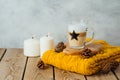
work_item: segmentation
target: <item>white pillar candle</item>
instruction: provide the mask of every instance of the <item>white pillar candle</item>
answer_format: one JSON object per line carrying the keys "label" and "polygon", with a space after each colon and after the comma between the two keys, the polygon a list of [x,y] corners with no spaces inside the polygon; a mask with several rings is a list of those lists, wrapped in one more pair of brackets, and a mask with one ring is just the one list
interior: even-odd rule
{"label": "white pillar candle", "polygon": [[53,49],[54,49],[54,39],[48,35],[46,36],[45,36],[41,38],[40,39],[40,57],[42,57],[43,53],[48,50]]}
{"label": "white pillar candle", "polygon": [[24,41],[24,55],[26,56],[33,57],[40,56],[40,46],[39,41],[38,41],[32,37],[32,39],[28,39]]}

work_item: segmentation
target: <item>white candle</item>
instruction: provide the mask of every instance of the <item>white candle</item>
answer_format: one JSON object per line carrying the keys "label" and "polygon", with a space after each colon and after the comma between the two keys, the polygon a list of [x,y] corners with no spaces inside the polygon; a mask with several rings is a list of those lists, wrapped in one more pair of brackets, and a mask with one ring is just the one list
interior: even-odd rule
{"label": "white candle", "polygon": [[54,39],[48,35],[46,36],[45,36],[41,38],[40,39],[40,57],[42,57],[43,53],[48,50],[53,49],[54,49]]}
{"label": "white candle", "polygon": [[40,56],[39,52],[40,54],[40,46],[39,41],[38,41],[32,37],[32,39],[28,39],[24,41],[24,55],[26,56],[33,57]]}

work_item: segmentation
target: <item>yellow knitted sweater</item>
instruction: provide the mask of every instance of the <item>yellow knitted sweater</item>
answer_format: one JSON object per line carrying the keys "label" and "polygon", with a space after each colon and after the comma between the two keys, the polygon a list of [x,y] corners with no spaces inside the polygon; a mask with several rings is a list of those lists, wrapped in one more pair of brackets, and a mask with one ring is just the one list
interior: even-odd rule
{"label": "yellow knitted sweater", "polygon": [[82,58],[78,55],[67,55],[64,53],[63,52],[59,53],[58,53],[53,50],[49,50],[44,53],[42,57],[42,61],[47,64],[48,64],[58,67],[58,68],[74,72],[79,73],[85,75],[91,75],[97,73],[99,70],[100,72],[101,66],[101,65],[105,60],[109,59],[113,59],[119,62],[120,62],[120,46],[115,46],[109,45],[106,41],[102,40],[95,40],[94,43],[99,43],[103,45],[104,47],[104,49],[100,52],[94,56],[89,58]]}

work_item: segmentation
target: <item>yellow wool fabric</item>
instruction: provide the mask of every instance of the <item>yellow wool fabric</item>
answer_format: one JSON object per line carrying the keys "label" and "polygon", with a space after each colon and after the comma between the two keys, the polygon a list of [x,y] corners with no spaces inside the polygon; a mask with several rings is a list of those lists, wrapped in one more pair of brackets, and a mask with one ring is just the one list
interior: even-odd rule
{"label": "yellow wool fabric", "polygon": [[119,62],[120,62],[120,46],[113,46],[109,45],[106,41],[102,40],[95,40],[94,43],[99,43],[103,45],[104,46],[103,50],[96,55],[92,57],[88,58],[85,58],[87,59],[81,57],[78,55],[68,55],[62,52],[60,53],[58,53],[53,50],[49,50],[44,53],[42,57],[42,61],[47,64],[48,64],[58,67],[58,68],[74,72],[79,73],[85,75],[91,75],[97,73],[99,70],[100,72],[101,66],[101,65],[104,61],[108,59],[112,59],[113,61],[113,59]]}

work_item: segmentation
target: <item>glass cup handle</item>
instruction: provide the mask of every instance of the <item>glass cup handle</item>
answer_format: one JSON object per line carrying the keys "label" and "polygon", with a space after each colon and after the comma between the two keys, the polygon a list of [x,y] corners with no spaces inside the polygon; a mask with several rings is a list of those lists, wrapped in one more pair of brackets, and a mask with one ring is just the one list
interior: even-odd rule
{"label": "glass cup handle", "polygon": [[87,45],[93,42],[94,40],[94,34],[96,33],[92,32],[92,36],[90,41],[89,42],[85,42],[84,45]]}

